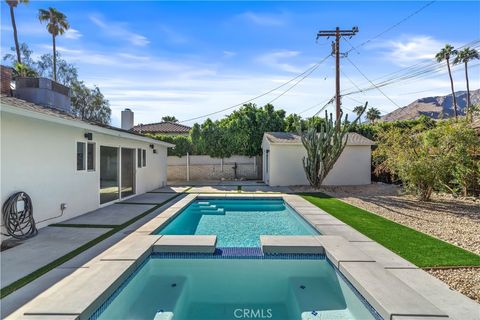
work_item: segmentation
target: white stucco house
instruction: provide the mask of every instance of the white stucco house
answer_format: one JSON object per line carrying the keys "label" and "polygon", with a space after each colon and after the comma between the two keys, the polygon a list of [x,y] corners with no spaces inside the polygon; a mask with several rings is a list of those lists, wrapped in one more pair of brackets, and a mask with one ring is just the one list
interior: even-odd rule
{"label": "white stucco house", "polygon": [[[264,134],[262,143],[263,155],[263,178],[265,183],[271,186],[280,186],[309,185],[303,167],[302,160],[306,155],[306,151],[301,142],[301,138],[298,134],[282,132],[268,132]],[[330,173],[325,177],[324,185],[365,185],[371,183],[371,147],[374,142],[356,133],[348,133],[346,146]]]}
{"label": "white stucco house", "polygon": [[62,95],[69,94],[69,89],[47,79],[26,84],[23,88],[18,87],[18,79],[15,97],[5,87],[2,78],[1,113],[1,200],[2,205],[12,194],[21,191],[26,192],[32,200],[34,211],[34,218],[39,228],[66,220],[98,208],[166,185],[167,173],[167,148],[173,145],[122,129],[81,120],[68,113],[70,99],[63,99]]}

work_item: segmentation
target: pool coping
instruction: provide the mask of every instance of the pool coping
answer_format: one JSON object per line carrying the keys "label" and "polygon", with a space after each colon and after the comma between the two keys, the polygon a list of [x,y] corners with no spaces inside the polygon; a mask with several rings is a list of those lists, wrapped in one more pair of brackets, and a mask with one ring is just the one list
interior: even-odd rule
{"label": "pool coping", "polygon": [[[426,319],[455,317],[463,319],[475,319],[476,303],[458,293],[450,291],[445,284],[445,290],[431,279],[425,276],[425,272],[299,196],[290,194],[189,194],[163,211],[122,240],[88,262],[78,270],[60,281],[12,314],[6,319],[49,319],[53,318],[78,319],[87,319],[152,252],[180,252],[211,253],[215,250],[216,236],[200,236],[196,235],[174,236],[152,235],[182,212],[184,208],[197,199],[232,198],[252,199],[265,198],[275,198],[282,199],[321,234],[313,236],[261,236],[262,249],[268,254],[283,253],[301,253],[324,252],[327,258],[384,319]],[[409,283],[401,279],[402,271],[408,271],[410,278]],[[435,285],[438,290],[430,295],[428,289],[429,285]],[[458,305],[445,307],[445,301],[454,301]],[[58,303],[58,298],[62,298],[62,304]],[[361,250],[365,246],[368,250]]]}

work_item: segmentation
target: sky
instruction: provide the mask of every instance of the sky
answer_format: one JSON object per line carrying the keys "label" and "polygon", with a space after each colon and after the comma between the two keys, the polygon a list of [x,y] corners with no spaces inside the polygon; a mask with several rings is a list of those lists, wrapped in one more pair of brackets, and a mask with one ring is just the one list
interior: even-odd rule
{"label": "sky", "polygon": [[[270,90],[292,79],[326,57],[317,69],[289,91],[281,96],[294,82],[253,101],[260,106],[272,101],[275,107],[307,117],[312,115],[335,94],[335,60],[330,56],[332,39],[321,38],[316,41],[316,32],[335,28],[348,29],[358,25],[359,32],[350,39],[340,41],[342,53],[374,37],[370,42],[350,52],[348,58],[341,59],[341,87],[343,93],[370,86],[369,81],[412,65],[432,61],[435,53],[447,43],[458,46],[480,39],[480,1],[436,1],[416,14],[411,15],[429,2],[410,1],[338,2],[281,2],[269,1],[259,2],[109,1],[31,1],[26,5],[19,5],[15,10],[19,41],[27,43],[37,57],[52,50],[51,37],[37,18],[39,8],[53,7],[66,14],[71,27],[65,34],[57,38],[57,49],[66,60],[78,67],[80,79],[90,86],[98,85],[112,107],[112,125],[120,125],[120,111],[127,107],[135,111],[135,124],[161,121],[161,116],[172,115],[183,121],[233,106]],[[346,111],[365,101],[385,113],[408,104],[421,97],[448,94],[450,89],[446,68],[423,79],[401,82],[376,90],[355,94],[341,100]],[[14,44],[8,6],[1,1],[1,55],[8,53]],[[456,90],[465,90],[464,69],[458,65],[453,72]],[[480,67],[474,62],[470,71],[471,89],[480,88]],[[211,119],[219,119],[235,109],[211,115]],[[332,111],[334,105],[328,105],[327,110]],[[374,38],[386,30],[380,37]]]}

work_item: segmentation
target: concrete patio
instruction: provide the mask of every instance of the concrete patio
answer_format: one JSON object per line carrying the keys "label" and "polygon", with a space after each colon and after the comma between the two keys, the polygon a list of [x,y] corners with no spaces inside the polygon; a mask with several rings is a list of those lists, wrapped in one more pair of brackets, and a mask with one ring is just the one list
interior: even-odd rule
{"label": "concrete patio", "polygon": [[[130,203],[115,203],[52,226],[40,229],[39,234],[35,237],[24,241],[19,245],[1,252],[1,288],[5,287],[82,246],[100,237],[114,228],[148,212],[160,204],[171,199],[169,203],[158,208],[137,221],[98,243],[7,296],[1,300],[1,318],[3,318],[51,286],[76,270],[83,267],[86,262],[111,247],[162,211],[181,199],[182,195],[176,194],[176,188],[165,187],[155,190],[159,193],[148,193],[130,198],[129,200],[135,199],[135,204]],[[147,202],[151,204],[141,204]]]}

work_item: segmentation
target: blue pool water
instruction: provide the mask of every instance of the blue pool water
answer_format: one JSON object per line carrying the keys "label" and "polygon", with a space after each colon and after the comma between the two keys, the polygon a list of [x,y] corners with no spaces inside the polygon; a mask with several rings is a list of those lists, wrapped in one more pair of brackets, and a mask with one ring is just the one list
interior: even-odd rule
{"label": "blue pool water", "polygon": [[280,199],[210,199],[195,201],[186,208],[171,222],[165,227],[159,230],[156,234],[167,235],[217,235],[217,247],[260,247],[259,235],[314,235],[319,233]]}
{"label": "blue pool water", "polygon": [[91,318],[102,320],[110,319],[201,320],[258,319],[279,319],[286,320],[297,319],[308,320],[323,319],[350,320],[354,319],[369,320],[375,318],[367,306],[325,258],[303,259],[283,259],[276,257],[265,259],[188,259],[184,257],[176,258],[156,258],[152,256],[146,262]]}

